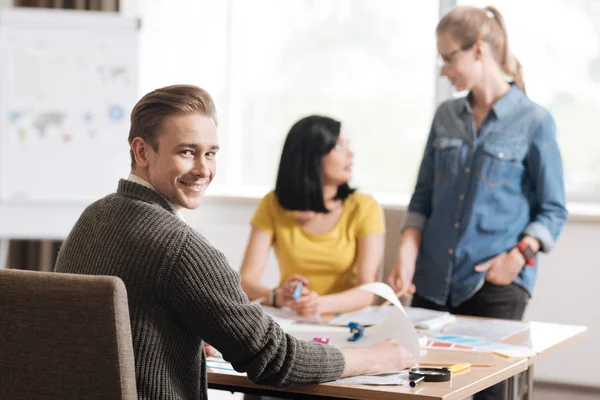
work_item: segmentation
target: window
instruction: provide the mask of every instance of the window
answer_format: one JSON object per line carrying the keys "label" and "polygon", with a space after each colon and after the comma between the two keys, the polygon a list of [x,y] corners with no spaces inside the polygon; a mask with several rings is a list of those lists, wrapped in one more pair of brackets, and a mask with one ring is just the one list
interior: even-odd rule
{"label": "window", "polygon": [[[141,20],[141,27],[139,39],[139,97],[159,87],[176,84],[193,84],[204,88],[212,95],[217,107],[221,130],[226,133],[226,118],[228,63],[228,2],[207,0],[179,0],[175,2],[168,0],[145,0],[132,3],[124,1],[123,8],[131,7],[126,13],[139,16]],[[228,151],[224,151],[218,155],[221,169],[228,164]],[[217,181],[225,175],[221,170]]]}
{"label": "window", "polygon": [[301,117],[314,113],[331,116],[341,121],[355,153],[354,168],[355,184],[367,191],[406,193],[412,191],[423,149],[435,108],[435,27],[438,17],[438,3],[430,1],[411,3],[410,12],[405,3],[394,0],[279,0],[179,1],[176,7],[168,0],[148,0],[139,4],[143,25],[141,36],[141,94],[167,84],[189,82],[204,87],[215,97],[219,114],[222,150],[219,156],[219,174],[213,185],[229,187],[248,186],[267,189],[273,187],[283,141],[291,125]]}
{"label": "window", "polygon": [[232,183],[273,187],[281,150],[286,134],[293,123],[302,117],[313,113],[331,116],[342,121],[342,129],[348,136],[355,154],[354,167],[355,182],[362,190],[404,193],[412,191],[423,149],[435,107],[435,27],[438,16],[438,5],[434,2],[413,2],[409,13],[405,3],[394,0],[340,0],[322,1],[300,0],[263,0],[251,1],[238,0],[232,2],[233,10],[231,25],[231,125],[228,133],[238,138],[237,157],[243,166]]}
{"label": "window", "polygon": [[[596,0],[557,0],[553,1],[535,0],[528,1],[496,0],[493,5],[503,14],[509,36],[510,47],[522,64],[527,92],[532,100],[549,109],[557,123],[557,133],[563,159],[567,194],[570,201],[600,201],[600,129],[597,121],[600,114],[600,2]],[[485,0],[459,1],[460,5],[486,6],[489,2]]]}
{"label": "window", "polygon": [[[436,104],[447,95],[445,82],[437,80],[435,34],[441,4],[445,9],[455,4],[485,6],[488,0],[425,1],[403,2],[395,0],[230,0],[217,2],[209,0],[179,0],[176,5],[167,0],[147,0],[136,4],[142,20],[140,65],[142,94],[156,87],[176,83],[193,83],[205,88],[215,97],[219,114],[222,150],[219,155],[219,174],[213,185],[226,189],[243,188],[244,193],[261,193],[273,187],[283,141],[291,125],[301,117],[315,112],[340,119],[355,153],[354,184],[368,192],[411,194]],[[557,122],[559,142],[563,155],[567,190],[570,200],[599,200],[600,193],[600,136],[594,119],[600,112],[600,2],[596,0],[525,1],[499,0],[494,4],[505,16],[512,49],[523,65],[528,94],[535,101],[549,109]]]}

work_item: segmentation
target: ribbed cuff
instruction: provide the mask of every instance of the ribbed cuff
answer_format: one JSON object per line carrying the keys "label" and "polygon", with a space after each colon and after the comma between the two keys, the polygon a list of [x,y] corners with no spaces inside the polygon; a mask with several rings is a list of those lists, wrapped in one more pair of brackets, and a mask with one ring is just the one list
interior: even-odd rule
{"label": "ribbed cuff", "polygon": [[533,237],[540,241],[541,245],[540,251],[547,253],[553,249],[555,245],[555,241],[550,232],[542,223],[535,221],[527,226],[524,232],[525,234]]}
{"label": "ribbed cuff", "polygon": [[313,342],[298,340],[298,355],[294,361],[293,371],[287,377],[290,381],[283,383],[286,385],[297,383],[319,383],[333,381],[339,379],[342,375],[345,368],[345,359],[343,354],[340,349],[331,345],[320,344]]}
{"label": "ribbed cuff", "polygon": [[416,228],[422,232],[428,219],[428,218],[422,214],[412,211],[407,211],[403,222],[401,226],[401,233],[405,228],[409,227]]}

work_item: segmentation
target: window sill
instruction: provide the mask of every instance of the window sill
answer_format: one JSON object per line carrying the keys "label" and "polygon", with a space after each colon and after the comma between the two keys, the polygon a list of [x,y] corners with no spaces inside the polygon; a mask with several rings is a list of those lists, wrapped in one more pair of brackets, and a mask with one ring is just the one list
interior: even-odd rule
{"label": "window sill", "polygon": [[[208,189],[206,193],[206,197],[209,201],[242,203],[257,203],[270,189],[262,187],[255,187],[221,188],[217,187]],[[568,202],[566,208],[570,211],[568,222],[600,223],[600,203]],[[387,210],[396,210],[405,211],[410,200],[410,196],[391,193],[379,192],[373,193],[373,195],[382,207]]]}

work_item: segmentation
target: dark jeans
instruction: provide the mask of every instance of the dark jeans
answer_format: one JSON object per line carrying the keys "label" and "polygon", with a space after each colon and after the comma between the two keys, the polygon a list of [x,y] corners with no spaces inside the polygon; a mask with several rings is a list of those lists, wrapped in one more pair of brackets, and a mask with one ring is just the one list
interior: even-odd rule
{"label": "dark jeans", "polygon": [[[514,320],[521,320],[530,295],[521,287],[513,283],[505,286],[500,286],[485,282],[481,289],[472,297],[455,308],[449,305],[441,306],[430,301],[420,296],[416,292],[413,296],[411,306],[441,311],[447,311],[454,314],[493,318],[509,319]],[[499,383],[474,395],[474,400],[500,400],[504,398],[505,383]]]}

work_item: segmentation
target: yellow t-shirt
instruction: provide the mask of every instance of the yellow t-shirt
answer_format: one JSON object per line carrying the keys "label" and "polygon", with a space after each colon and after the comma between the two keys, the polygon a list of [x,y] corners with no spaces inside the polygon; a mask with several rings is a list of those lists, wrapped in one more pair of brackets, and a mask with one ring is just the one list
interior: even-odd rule
{"label": "yellow t-shirt", "polygon": [[384,233],[385,229],[383,210],[373,197],[355,192],[350,195],[344,202],[342,213],[338,222],[329,232],[317,235],[306,232],[297,220],[296,212],[287,210],[281,207],[274,192],[270,192],[261,201],[251,221],[252,226],[269,233],[273,238],[272,244],[279,263],[282,283],[294,274],[299,274],[309,279],[309,289],[316,291],[320,295],[336,293],[356,287],[356,274],[354,263],[357,251],[357,242],[361,237],[374,233]]}

